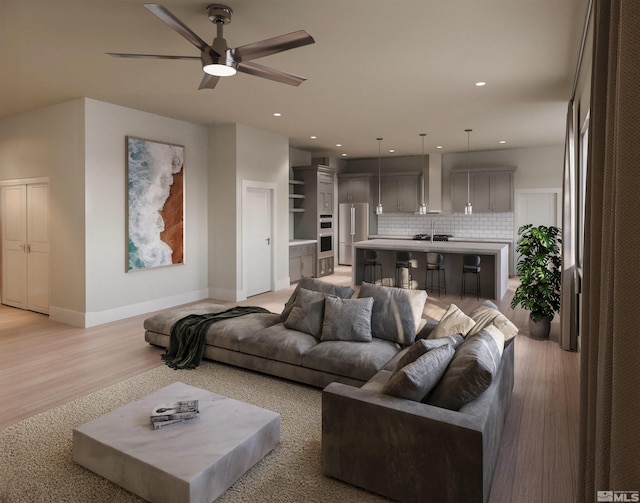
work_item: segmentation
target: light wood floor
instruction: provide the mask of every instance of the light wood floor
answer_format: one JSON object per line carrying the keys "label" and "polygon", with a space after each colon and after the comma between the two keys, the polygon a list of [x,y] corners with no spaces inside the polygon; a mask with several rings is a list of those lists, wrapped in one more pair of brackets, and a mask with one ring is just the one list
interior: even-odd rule
{"label": "light wood floor", "polygon": [[[574,502],[577,467],[579,360],[578,354],[564,351],[554,342],[533,340],[527,337],[527,312],[520,309],[512,310],[509,305],[517,280],[511,279],[509,292],[498,306],[520,329],[515,348],[515,382],[510,409],[506,422],[499,459],[492,486],[491,503],[537,503]],[[52,321],[46,316],[0,305],[0,404],[0,428],[4,428],[21,420],[160,365],[160,350],[144,343],[142,323],[148,314],[87,329],[76,328]],[[479,303],[474,297],[429,295],[425,311],[426,316],[438,320],[452,302],[467,313]],[[275,312],[281,311],[293,288],[255,296],[240,304],[258,305]],[[336,274],[322,279],[350,285],[350,268],[338,266]],[[558,326],[554,323],[552,330],[557,332]]]}

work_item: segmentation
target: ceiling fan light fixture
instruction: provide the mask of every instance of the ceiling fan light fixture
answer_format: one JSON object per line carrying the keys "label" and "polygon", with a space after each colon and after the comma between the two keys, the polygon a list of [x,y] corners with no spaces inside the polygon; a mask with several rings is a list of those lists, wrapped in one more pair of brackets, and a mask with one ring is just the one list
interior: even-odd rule
{"label": "ceiling fan light fixture", "polygon": [[208,74],[221,77],[233,76],[237,73],[236,69],[230,66],[222,64],[213,63],[203,66],[203,71]]}
{"label": "ceiling fan light fixture", "polygon": [[227,57],[226,62],[223,58],[219,58],[205,52],[202,56],[202,67],[204,72],[211,75],[222,77],[232,76],[236,74],[235,62]]}

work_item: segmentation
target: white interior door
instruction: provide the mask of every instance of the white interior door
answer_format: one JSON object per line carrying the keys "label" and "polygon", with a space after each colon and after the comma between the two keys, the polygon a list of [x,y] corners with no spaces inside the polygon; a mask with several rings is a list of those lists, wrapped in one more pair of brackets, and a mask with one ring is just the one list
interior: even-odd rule
{"label": "white interior door", "polygon": [[48,313],[49,309],[49,190],[47,184],[38,184],[36,185],[27,185],[27,235],[28,239],[27,268],[28,309],[37,312]]}
{"label": "white interior door", "polygon": [[2,274],[2,302],[7,305],[23,309],[27,309],[27,229],[27,210],[26,201],[27,193],[25,185],[2,186]]}
{"label": "white interior door", "polygon": [[48,183],[39,183],[2,186],[2,247],[3,251],[2,264],[2,302],[6,305],[48,314],[49,310],[49,198]]}
{"label": "white interior door", "polygon": [[268,188],[256,187],[246,187],[243,208],[244,250],[243,259],[244,282],[246,295],[251,296],[272,290],[273,236],[272,213],[272,190]]}

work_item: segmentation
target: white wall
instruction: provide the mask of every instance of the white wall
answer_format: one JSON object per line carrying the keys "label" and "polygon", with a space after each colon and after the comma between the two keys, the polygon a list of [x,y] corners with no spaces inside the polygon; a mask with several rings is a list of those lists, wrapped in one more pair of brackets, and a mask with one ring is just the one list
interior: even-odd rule
{"label": "white wall", "polygon": [[[86,315],[85,326],[89,326],[180,303],[207,298],[207,167],[208,131],[205,127],[94,100],[85,99],[86,262]],[[126,249],[127,245],[126,226],[126,136],[133,136],[185,146],[185,264],[126,272]]]}
{"label": "white wall", "polygon": [[288,200],[289,154],[288,138],[240,124],[225,124],[211,128],[209,160],[210,167],[209,200],[210,221],[209,230],[210,258],[209,280],[210,296],[217,299],[237,301],[245,298],[242,280],[242,181],[265,182],[275,184],[277,197],[274,212],[276,233],[274,244],[275,261],[274,266],[274,281],[277,288],[288,286]]}
{"label": "white wall", "polygon": [[84,101],[79,99],[0,120],[0,180],[6,180],[48,177],[50,185],[50,309],[52,320],[61,312],[85,312],[84,206]]}

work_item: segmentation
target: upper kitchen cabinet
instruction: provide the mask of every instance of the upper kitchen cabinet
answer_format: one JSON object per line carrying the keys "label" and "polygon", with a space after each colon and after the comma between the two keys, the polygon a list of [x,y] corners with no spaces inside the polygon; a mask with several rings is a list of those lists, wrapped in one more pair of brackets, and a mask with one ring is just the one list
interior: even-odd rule
{"label": "upper kitchen cabinet", "polygon": [[339,203],[371,203],[371,175],[346,175],[338,174],[338,193]]}
{"label": "upper kitchen cabinet", "polygon": [[319,214],[333,214],[334,192],[333,174],[331,173],[318,172],[318,189],[317,193],[318,211]]}
{"label": "upper kitchen cabinet", "polygon": [[420,175],[417,173],[408,173],[406,174],[382,175],[381,180],[381,201],[384,211],[390,213],[402,212],[411,213],[418,211],[419,201]]}
{"label": "upper kitchen cabinet", "polygon": [[467,171],[451,171],[451,199],[453,212],[463,212],[466,204],[468,191],[470,200],[473,205],[473,212],[513,212],[513,176],[515,169],[511,167],[493,170],[477,170],[469,172],[469,181],[467,177]]}

